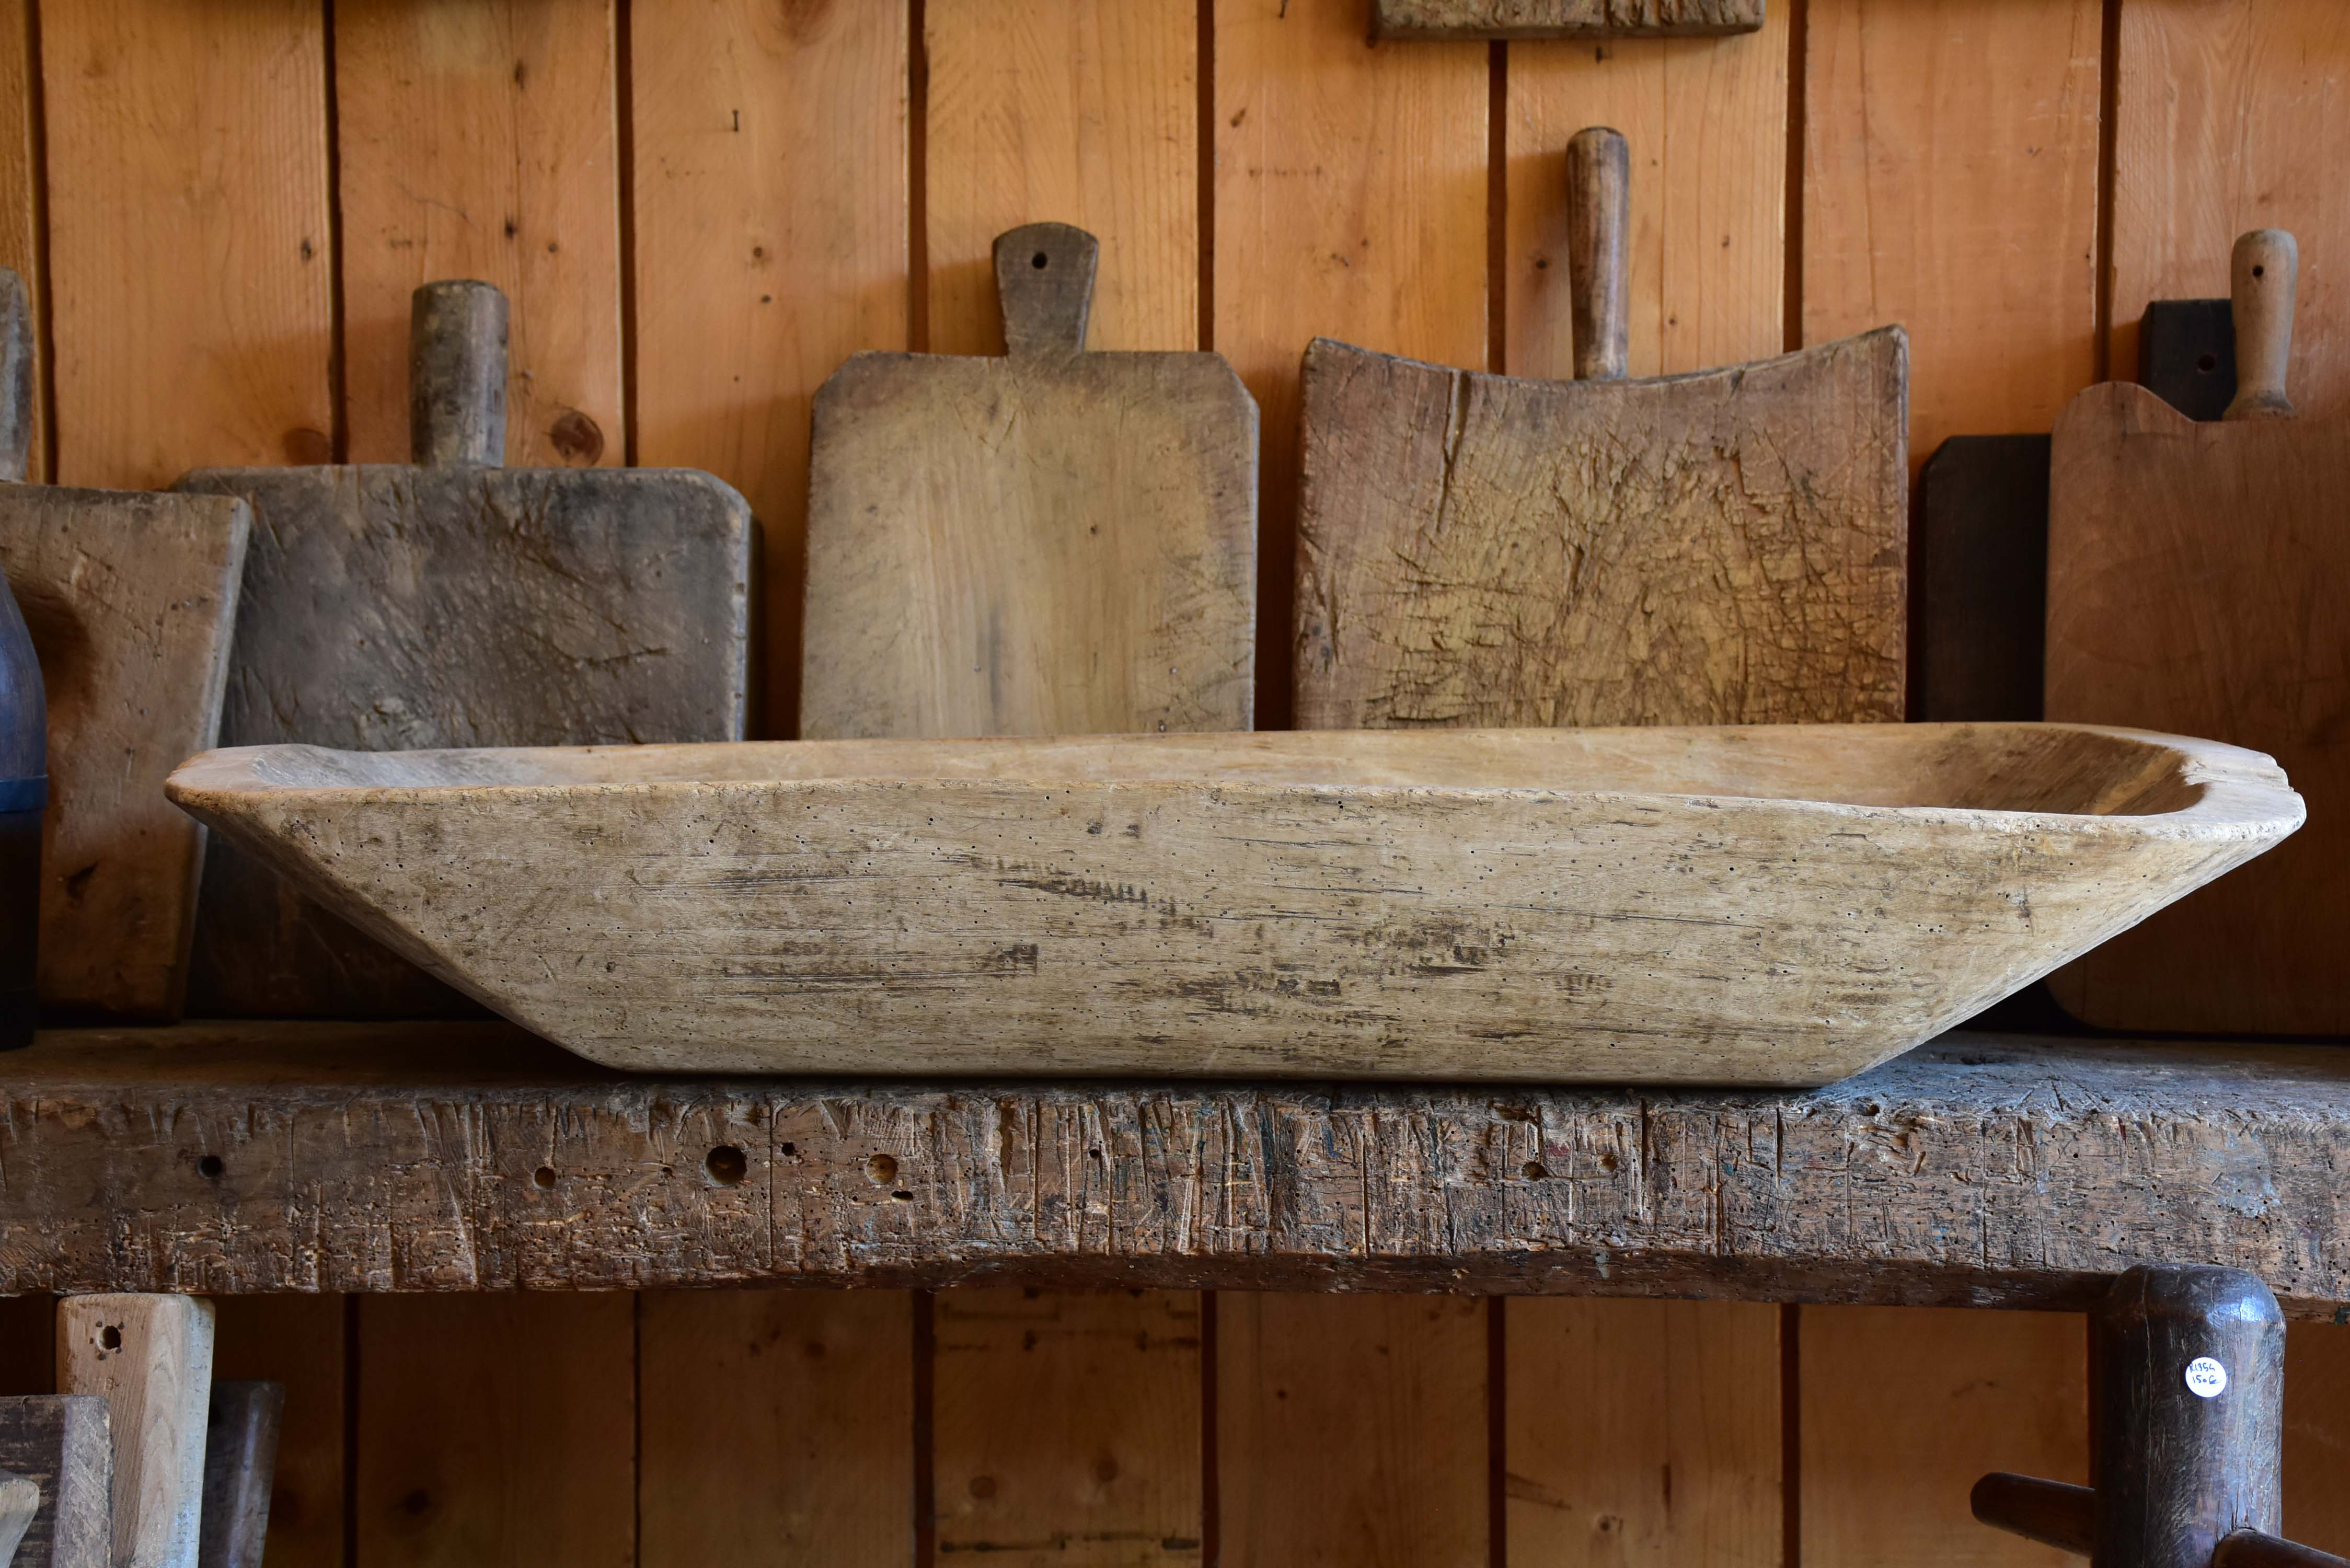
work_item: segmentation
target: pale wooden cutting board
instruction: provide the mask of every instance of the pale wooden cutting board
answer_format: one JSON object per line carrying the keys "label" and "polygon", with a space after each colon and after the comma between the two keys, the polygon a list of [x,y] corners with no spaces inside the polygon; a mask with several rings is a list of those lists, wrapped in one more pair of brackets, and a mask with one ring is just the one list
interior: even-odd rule
{"label": "pale wooden cutting board", "polygon": [[[437,283],[419,290],[411,342],[412,464],[197,471],[180,481],[182,491],[244,498],[256,520],[244,576],[220,741],[228,745],[299,742],[360,750],[742,739],[746,722],[752,518],[742,497],[711,474],[681,470],[504,469],[505,301],[486,283]],[[250,858],[216,847],[206,867],[192,1004],[201,1012],[238,1016],[418,1017],[472,1010],[463,998],[296,894]]]}
{"label": "pale wooden cutting board", "polygon": [[216,742],[227,656],[250,525],[250,510],[237,500],[25,484],[32,363],[29,304],[18,275],[0,270],[0,563],[33,636],[47,693],[50,794],[44,822],[38,987],[45,1004],[154,1021],[176,1017],[184,994],[205,831],[165,799],[161,782],[180,762]]}
{"label": "pale wooden cutting board", "polygon": [[806,738],[1013,735],[1250,728],[1253,719],[1258,422],[1255,402],[1221,356],[1196,352],[1085,352],[1084,341],[1097,254],[1093,235],[1047,223],[1003,234],[993,253],[1009,351],[1003,358],[859,353],[827,380],[815,402],[801,728]]}
{"label": "pale wooden cutting board", "polygon": [[1569,152],[1579,176],[1570,203],[1578,381],[1509,379],[1436,366],[1317,338],[1305,354],[1295,691],[1300,728],[1724,723],[1899,720],[1906,691],[1907,337],[1898,326],[1742,367],[1653,379],[1624,380],[1625,147],[1614,132],[1583,131]]}
{"label": "pale wooden cutting board", "polygon": [[2085,1022],[2114,1029],[2335,1034],[2350,1033],[2350,421],[2296,420],[2284,392],[2298,257],[2291,235],[2262,230],[2239,240],[2233,263],[2239,394],[2221,422],[2193,422],[2143,386],[2107,382],[2080,393],[2054,426],[2051,482],[2045,706],[2048,719],[2117,723],[2227,741],[2273,754],[2308,804],[2308,826],[2269,855],[2124,933],[2050,978],[2060,1002]]}

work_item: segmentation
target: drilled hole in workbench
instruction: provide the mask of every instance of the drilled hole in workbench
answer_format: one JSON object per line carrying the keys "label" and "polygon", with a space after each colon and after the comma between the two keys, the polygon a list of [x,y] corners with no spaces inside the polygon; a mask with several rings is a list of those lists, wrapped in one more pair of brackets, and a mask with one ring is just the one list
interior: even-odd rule
{"label": "drilled hole in workbench", "polygon": [[898,1162],[887,1153],[878,1153],[868,1158],[866,1166],[868,1179],[878,1186],[888,1187],[894,1183],[898,1171]]}
{"label": "drilled hole in workbench", "polygon": [[207,1179],[218,1179],[224,1172],[224,1163],[219,1156],[207,1154],[198,1158],[197,1167],[198,1173]]}
{"label": "drilled hole in workbench", "polygon": [[795,1156],[796,1150],[794,1142],[785,1141],[780,1146],[782,1154],[787,1157]]}
{"label": "drilled hole in workbench", "polygon": [[731,1187],[740,1184],[746,1177],[748,1167],[747,1158],[743,1150],[733,1146],[719,1146],[711,1149],[704,1160],[705,1169],[712,1182],[721,1187]]}
{"label": "drilled hole in workbench", "polygon": [[535,1186],[541,1189],[551,1189],[556,1182],[556,1173],[552,1168],[547,1166],[541,1166],[536,1169],[532,1179]]}

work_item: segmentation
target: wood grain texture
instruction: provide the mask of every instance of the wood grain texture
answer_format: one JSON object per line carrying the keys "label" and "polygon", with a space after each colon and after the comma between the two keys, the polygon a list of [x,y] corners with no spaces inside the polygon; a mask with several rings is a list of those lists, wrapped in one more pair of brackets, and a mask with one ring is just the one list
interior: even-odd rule
{"label": "wood grain texture", "polygon": [[[347,1303],[343,1295],[230,1295],[216,1302],[215,1375],[222,1379],[274,1381],[286,1388],[275,1473],[268,1498],[265,1560],[270,1568],[349,1568],[344,1558],[344,1525],[347,1500]],[[241,1163],[234,1175],[224,1167],[221,1180],[238,1184],[249,1175]]]}
{"label": "wood grain texture", "polygon": [[60,1303],[57,1319],[58,1380],[62,1393],[101,1396],[108,1403],[114,1449],[111,1541],[114,1568],[196,1568],[213,1368],[213,1310],[209,1303],[183,1294],[111,1294],[76,1295]]}
{"label": "wood grain texture", "polygon": [[320,462],[330,456],[332,291],[323,9],[312,0],[259,0],[225,8],[157,6],[136,0],[94,0],[46,9],[41,27],[58,480],[73,484],[157,488],[196,463]]}
{"label": "wood grain texture", "polygon": [[1488,39],[1624,38],[1651,36],[1707,36],[1753,31],[1764,24],[1766,0],[1373,0],[1373,36],[1385,38]]}
{"label": "wood grain texture", "polygon": [[113,1450],[106,1398],[94,1395],[0,1397],[0,1469],[31,1480],[41,1491],[41,1504],[15,1552],[14,1568],[116,1568],[110,1546]]}
{"label": "wood grain texture", "polygon": [[200,1521],[199,1568],[260,1568],[266,1539],[272,1490],[284,1414],[286,1386],[274,1381],[214,1381],[207,1428],[205,1476]]}
{"label": "wood grain texture", "polygon": [[[255,512],[220,732],[228,746],[301,740],[369,749],[496,741],[608,742],[740,737],[746,724],[752,523],[741,497],[709,475],[687,471],[575,472],[373,466],[196,471],[182,482],[192,493],[242,497]],[[322,911],[246,857],[215,848],[208,857],[192,978],[192,1004],[213,1016],[432,1016],[466,1010],[463,1002]]]}
{"label": "wood grain texture", "polygon": [[2142,312],[2155,299],[2210,297],[2226,293],[2230,248],[2241,231],[2271,225],[2294,231],[2304,246],[2303,289],[2291,365],[2292,388],[2304,417],[2324,419],[2350,412],[2350,379],[2340,349],[2350,325],[2350,293],[2342,286],[2350,219],[2330,152],[2350,105],[2350,14],[2324,0],[2130,0],[2120,7],[2113,202],[2113,365],[2122,371],[2137,361],[2137,335]]}
{"label": "wood grain texture", "polygon": [[[2087,1334],[2074,1314],[2007,1314],[1805,1307],[1801,1314],[1803,1379],[1801,1470],[1804,1560],[1864,1568],[1929,1561],[1959,1568],[2056,1568],[2074,1560],[2057,1550],[1999,1532],[1972,1520],[1967,1501],[1974,1478],[1996,1469],[2083,1484],[2088,1469]],[[1865,1407],[1892,1417],[1864,1422],[1852,1417]]]}
{"label": "wood grain texture", "polygon": [[2350,1472],[2350,1327],[2339,1321],[2289,1324],[2285,1365],[2285,1401],[2283,1417],[2283,1532],[2288,1538],[2338,1554],[2350,1553],[2350,1490],[2342,1481]]}
{"label": "wood grain texture", "polygon": [[1802,334],[1812,344],[1891,320],[1909,327],[1917,374],[1910,389],[1910,457],[1920,464],[1949,434],[2041,431],[2095,372],[2099,71],[2103,5],[2093,0],[1814,0],[1807,8]]}
{"label": "wood grain texture", "polygon": [[[1073,312],[1074,351],[1014,349],[1004,358],[858,354],[827,381],[815,404],[801,731],[808,737],[1038,734],[1249,729],[1253,718],[1258,411],[1229,364],[1211,353],[1084,352],[1083,302]],[[999,283],[1026,283],[1033,255],[1065,270],[1086,265],[1079,230],[1038,226],[998,244]]]}
{"label": "wood grain texture", "polygon": [[1772,7],[1760,35],[1706,40],[1627,40],[1606,48],[1513,47],[1508,56],[1508,181],[1504,246],[1507,372],[1516,376],[1567,379],[1573,362],[1565,220],[1565,148],[1585,126],[1602,124],[1624,132],[1631,150],[1628,340],[1631,376],[1645,377],[1700,370],[1771,357],[1784,348],[1787,73],[1792,8]]}
{"label": "wood grain texture", "polygon": [[[1472,43],[1364,46],[1362,7],[1345,0],[1226,0],[1215,9],[1213,346],[1230,358],[1260,405],[1263,437],[1261,558],[1276,565],[1295,560],[1301,354],[1314,332],[1334,334],[1374,348],[1477,369],[1487,366],[1486,258],[1489,50]],[[1260,722],[1279,727],[1289,712],[1294,584],[1287,570],[1268,570],[1259,581]]]}
{"label": "wood grain texture", "polygon": [[0,1469],[0,1562],[14,1563],[20,1545],[37,1515],[42,1501],[42,1490],[35,1481]]}
{"label": "wood grain texture", "polygon": [[468,277],[496,284],[512,303],[506,460],[518,465],[576,466],[623,461],[614,19],[608,0],[500,0],[482,5],[416,5],[399,0],[364,0],[335,10],[338,192],[342,227],[342,290],[348,455],[353,462],[397,462],[406,455],[409,295],[432,278]]}
{"label": "wood grain texture", "polygon": [[817,387],[854,351],[909,347],[908,7],[895,5],[772,5],[762,0],[647,0],[631,7],[637,462],[700,466],[738,486],[763,524],[764,550],[764,733],[796,733],[810,409]]}
{"label": "wood grain texture", "polygon": [[2310,799],[2313,826],[2276,859],[2131,932],[2051,981],[2060,1000],[2079,1017],[2109,1026],[2321,1034],[2350,1031],[2350,978],[2336,959],[2350,921],[2350,733],[2342,722],[2350,708],[2350,537],[2339,524],[2336,499],[2350,478],[2350,421],[2279,420],[2197,424],[2137,386],[2107,382],[2078,397],[2056,424],[2051,489],[2046,706],[2049,716],[2159,723],[2250,741],[2278,757]]}
{"label": "wood grain texture", "polygon": [[1483,1303],[1459,1298],[1224,1293],[1217,1297],[1220,1542],[1232,1561],[1482,1568],[1488,1562],[1485,1316]]}
{"label": "wood grain texture", "polygon": [[1003,1287],[947,1291],[937,1296],[934,1361],[937,1535],[939,1553],[988,1553],[987,1561],[1040,1568],[1045,1564],[1197,1564],[1201,1561],[1201,1299],[1197,1293],[1143,1291],[1085,1293]]}
{"label": "wood grain texture", "polygon": [[[0,114],[0,266],[18,274],[35,321],[45,317],[47,309],[46,258],[40,231],[42,167],[37,87],[40,66],[36,57],[34,0],[0,0],[0,105],[8,106]],[[34,353],[27,380],[31,395],[23,412],[29,462],[24,477],[38,482],[47,478],[46,367],[41,361],[39,337],[34,334],[27,342]]]}
{"label": "wood grain texture", "polygon": [[[2350,1218],[2333,1170],[2350,1157],[2350,1061],[2327,1047],[2085,1043],[1960,1033],[1833,1088],[1801,1094],[1284,1085],[1003,1086],[645,1078],[598,1070],[501,1024],[244,1025],[49,1034],[15,1060],[0,1102],[8,1155],[0,1215],[0,1290],[486,1291],[751,1282],[1499,1291],[2083,1308],[2131,1261],[2206,1262],[2258,1272],[2303,1318],[2350,1303]],[[713,1184],[705,1160],[719,1147],[743,1153],[743,1180]],[[1115,1178],[1107,1191],[1076,1185],[1098,1147]]]}
{"label": "wood grain texture", "polygon": [[1509,1302],[1506,1314],[1508,1558],[1522,1568],[1596,1568],[1600,1565],[1699,1563],[1730,1568],[1778,1568],[1783,1541],[1780,1311],[1762,1303],[1521,1298]]}
{"label": "wood grain texture", "polygon": [[628,1568],[634,1563],[634,1391],[626,1372],[633,1358],[633,1299],[624,1293],[481,1295],[455,1301],[392,1295],[360,1305],[359,1398],[365,1423],[354,1476],[357,1567],[494,1562],[520,1568]]}
{"label": "wood grain texture", "polygon": [[993,355],[1004,352],[991,256],[996,235],[1030,221],[1062,221],[1096,234],[1103,247],[1088,342],[1097,350],[1199,348],[1198,6],[1193,0],[1134,0],[1107,6],[1095,0],[934,0],[924,7],[928,67],[926,204],[930,349],[951,355]]}
{"label": "wood grain texture", "polygon": [[752,1561],[789,1568],[903,1568],[913,1551],[911,1297],[902,1291],[650,1292],[641,1297],[640,1561],[646,1568],[703,1568],[712,1561]]}
{"label": "wood grain texture", "polygon": [[159,1020],[177,1017],[184,995],[204,835],[162,798],[161,781],[181,759],[216,743],[238,595],[251,523],[249,509],[236,500],[16,485],[0,487],[0,562],[40,654],[48,701],[51,788],[43,843],[40,988],[47,1003]]}
{"label": "wood grain texture", "polygon": [[608,1065],[671,1071],[1349,1075],[1800,1085],[1840,1078],[1936,1034],[2293,833],[2303,807],[2266,757],[2211,743],[2088,728],[1855,724],[813,742],[385,753],[278,746],[206,753],[168,781],[172,798],[314,899],[516,1022]]}
{"label": "wood grain texture", "polygon": [[1539,382],[1472,375],[1317,340],[1306,358],[1298,622],[1296,721],[1305,728],[1816,722],[1898,718],[1905,680],[1907,472],[1903,446],[1907,345],[1893,329],[1726,371],[1644,382]]}

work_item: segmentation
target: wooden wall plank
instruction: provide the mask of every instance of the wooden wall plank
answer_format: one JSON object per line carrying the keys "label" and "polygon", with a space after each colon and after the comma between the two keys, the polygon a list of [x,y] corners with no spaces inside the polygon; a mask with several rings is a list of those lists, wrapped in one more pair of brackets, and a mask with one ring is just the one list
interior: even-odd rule
{"label": "wooden wall plank", "polygon": [[1630,374],[1638,377],[1700,370],[1778,354],[1784,341],[1786,151],[1791,6],[1768,8],[1762,32],[1724,39],[1620,40],[1598,47],[1587,43],[1512,44],[1508,57],[1505,372],[1513,375],[1572,379],[1572,335],[1565,226],[1565,157],[1567,140],[1588,125],[1610,125],[1627,137],[1632,171],[1629,289]]}
{"label": "wooden wall plank", "polygon": [[1768,1303],[1521,1298],[1508,1303],[1506,1428],[1508,1562],[1515,1568],[1598,1568],[1605,1564],[1706,1564],[1710,1568],[1778,1568],[1783,1546],[1780,1309]]}
{"label": "wooden wall plank", "polygon": [[56,1391],[55,1361],[55,1295],[39,1293],[18,1296],[0,1297],[0,1397],[50,1394]]}
{"label": "wooden wall plank", "polygon": [[1222,1560],[1234,1563],[1349,1563],[1397,1568],[1483,1568],[1489,1563],[1486,1304],[1480,1300],[1437,1296],[1222,1293],[1217,1294],[1218,1474]]}
{"label": "wooden wall plank", "polygon": [[757,1563],[780,1568],[903,1568],[913,1553],[911,1297],[896,1291],[649,1292],[642,1297],[641,1561],[645,1568],[706,1568],[712,1563]]}
{"label": "wooden wall plank", "polygon": [[1901,1308],[1804,1307],[1800,1314],[1802,1388],[1800,1411],[1801,1561],[1840,1567],[2053,1568],[2074,1561],[2062,1552],[1981,1525],[1970,1517],[1969,1490],[1981,1475],[1996,1469],[2085,1485],[2088,1467],[2087,1327],[2080,1314]]}
{"label": "wooden wall plank", "polygon": [[992,260],[992,242],[1003,231],[1030,222],[1066,222],[1093,233],[1101,244],[1088,342],[1093,349],[1186,349],[1199,347],[1197,0],[930,0],[925,11],[928,59],[927,256],[931,350],[959,355],[1004,352]]}
{"label": "wooden wall plank", "polygon": [[1041,1568],[1045,1564],[1195,1564],[1201,1562],[1202,1529],[1201,1297],[1192,1292],[1062,1293],[1004,1287],[946,1291],[936,1297],[933,1438],[938,1550],[941,1557],[984,1554],[987,1562]]}
{"label": "wooden wall plank", "polygon": [[357,1567],[494,1563],[512,1568],[629,1568],[636,1560],[632,1294],[515,1293],[439,1297],[392,1294],[365,1298],[360,1303],[359,1404],[361,1421],[354,1487]]}
{"label": "wooden wall plank", "polygon": [[1804,342],[1817,343],[1887,322],[1902,322],[1911,333],[1911,472],[1950,434],[2046,431],[2062,404],[2094,376],[2102,9],[2099,0],[1811,0],[1807,24],[1802,322]]}
{"label": "wooden wall plank", "polygon": [[610,0],[484,0],[478,4],[419,5],[409,0],[344,0],[334,11],[348,460],[408,462],[407,362],[411,292],[421,283],[449,276],[484,279],[503,288],[510,303],[507,462],[516,465],[579,465],[622,461],[620,310],[614,26]]}
{"label": "wooden wall plank", "polygon": [[265,1556],[272,1568],[343,1568],[346,1511],[346,1297],[331,1294],[225,1296],[215,1298],[215,1379],[272,1379],[286,1386]]}
{"label": "wooden wall plank", "polygon": [[630,8],[634,193],[635,462],[709,469],[743,492],[764,525],[766,733],[793,734],[796,719],[810,404],[816,389],[852,351],[909,347],[908,12],[899,4],[773,5],[762,0],[638,0]]}
{"label": "wooden wall plank", "polygon": [[2123,0],[2115,130],[2113,364],[2120,379],[2135,375],[2137,323],[2150,299],[2226,296],[2232,241],[2247,229],[2274,225],[2295,232],[2303,256],[2289,389],[2305,419],[2350,410],[2350,193],[2341,189],[2341,153],[2350,129],[2350,11],[2333,0]]}
{"label": "wooden wall plank", "polygon": [[2284,1425],[2283,1532],[2289,1538],[2338,1555],[2350,1554],[2350,1324],[2294,1323],[2288,1329]]}
{"label": "wooden wall plank", "polygon": [[[0,0],[0,266],[14,270],[24,278],[36,323],[46,308],[47,280],[39,246],[38,213],[41,171],[39,166],[34,0]],[[45,400],[36,396],[34,403],[26,479],[36,483],[47,479]],[[35,345],[36,387],[47,371],[37,331]]]}
{"label": "wooden wall plank", "polygon": [[159,488],[192,466],[325,461],[330,451],[329,347],[333,328],[323,10],[316,0],[255,0],[231,6],[157,5],[140,0],[83,0],[45,8],[41,19],[58,479],[69,484]]}

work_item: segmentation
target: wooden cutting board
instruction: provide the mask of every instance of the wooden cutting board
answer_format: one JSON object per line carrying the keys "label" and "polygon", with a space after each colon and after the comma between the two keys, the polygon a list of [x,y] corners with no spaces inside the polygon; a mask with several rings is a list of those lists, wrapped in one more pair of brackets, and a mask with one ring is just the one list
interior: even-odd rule
{"label": "wooden cutting board", "polygon": [[2106,382],[2076,396],[2055,424],[2051,481],[2046,716],[2137,726],[2228,741],[2273,754],[2308,803],[2308,826],[2260,861],[2126,932],[2051,978],[2058,1000],[2086,1023],[2116,1029],[2342,1034],[2350,1031],[2350,532],[2342,516],[2350,484],[2350,420],[2298,421],[2284,390],[2298,255],[2291,235],[2262,230],[2239,240],[2232,263],[2238,390],[2221,422],[2193,422],[2143,386]]}
{"label": "wooden cutting board", "polygon": [[1907,573],[1907,337],[1898,326],[1752,364],[1690,375],[1626,380],[1627,149],[1619,134],[1593,129],[1570,144],[1569,228],[1577,381],[1517,379],[1435,366],[1317,338],[1305,358],[1296,714],[1300,728],[1717,723],[1898,720],[1904,711]]}
{"label": "wooden cutting board", "polygon": [[1245,729],[1253,723],[1258,419],[1254,402],[1225,359],[1201,352],[1085,352],[1084,345],[1097,248],[1094,236],[1064,224],[1040,223],[1001,235],[993,254],[1009,353],[998,358],[864,352],[847,360],[815,401],[801,727],[804,738],[1011,735]]}
{"label": "wooden cutting board", "polygon": [[46,1005],[152,1021],[176,1017],[184,995],[204,831],[164,798],[161,781],[184,757],[215,744],[227,657],[250,525],[249,508],[233,498],[144,493],[25,484],[32,387],[31,318],[25,288],[16,274],[0,270],[0,562],[35,640],[48,699],[50,795],[45,816],[38,983]]}
{"label": "wooden cutting board", "polygon": [[[746,722],[753,521],[743,499],[712,475],[684,470],[504,469],[506,305],[488,284],[444,281],[417,291],[411,334],[411,464],[196,471],[181,480],[182,491],[244,498],[255,512],[221,732],[223,745],[300,742],[359,750],[742,739]],[[471,1010],[471,1003],[294,893],[252,859],[216,847],[206,867],[191,1005],[202,1012],[243,1016],[421,1017]]]}

